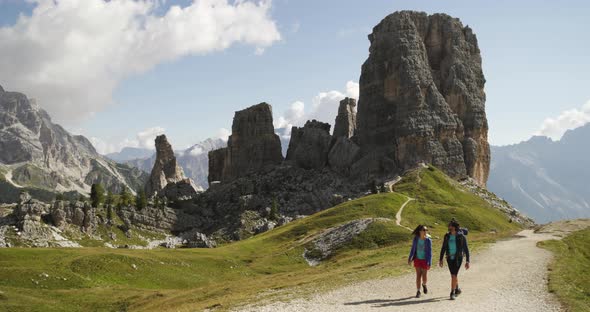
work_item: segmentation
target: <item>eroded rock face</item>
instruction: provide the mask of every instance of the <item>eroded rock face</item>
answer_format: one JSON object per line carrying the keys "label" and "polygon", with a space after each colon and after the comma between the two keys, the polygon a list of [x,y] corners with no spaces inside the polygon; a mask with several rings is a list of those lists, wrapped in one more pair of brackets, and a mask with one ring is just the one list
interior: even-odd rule
{"label": "eroded rock face", "polygon": [[352,137],[356,129],[356,100],[348,97],[340,101],[339,105],[338,114],[335,120],[335,124],[333,136],[337,138],[342,136],[348,138]]}
{"label": "eroded rock face", "polygon": [[369,38],[371,44],[369,57],[363,65],[360,81],[360,94],[357,119],[358,127],[355,138],[360,145],[364,156],[393,158],[395,164],[394,171],[404,171],[422,161],[433,164],[454,178],[471,177],[480,185],[485,186],[489,171],[490,154],[487,139],[488,126],[485,111],[484,77],[481,67],[481,58],[476,37],[469,27],[464,27],[459,20],[444,14],[429,15],[417,12],[401,11],[389,15],[376,26]]}
{"label": "eroded rock face", "polygon": [[216,181],[226,182],[279,164],[283,161],[280,139],[274,132],[272,113],[272,107],[266,103],[261,103],[240,111],[236,112],[234,118],[232,128],[232,134],[228,140],[227,148],[225,148],[210,152],[209,182]]}
{"label": "eroded rock face", "polygon": [[160,196],[165,196],[172,199],[187,199],[197,194],[196,187],[193,182],[185,177],[182,169],[178,164],[172,148],[165,135],[161,135],[155,138],[156,154],[156,159],[149,179],[145,187],[146,196],[150,197],[155,195]]}
{"label": "eroded rock face", "polygon": [[92,207],[87,203],[79,202],[55,201],[50,210],[50,215],[53,223],[57,228],[62,229],[66,228],[68,224],[74,225],[80,228],[81,231],[89,233],[93,232],[98,225],[98,221],[96,217],[96,209]]}
{"label": "eroded rock face", "polygon": [[335,171],[344,175],[349,175],[351,167],[359,155],[360,149],[353,141],[344,136],[336,137],[333,145],[328,155],[328,163],[331,169]]}
{"label": "eroded rock face", "polygon": [[328,154],[330,150],[330,145],[332,137],[330,134],[331,125],[315,120],[307,121],[303,128],[295,127],[292,128],[291,137],[286,159],[293,162],[298,166],[305,169],[321,169],[325,167],[327,163]]}

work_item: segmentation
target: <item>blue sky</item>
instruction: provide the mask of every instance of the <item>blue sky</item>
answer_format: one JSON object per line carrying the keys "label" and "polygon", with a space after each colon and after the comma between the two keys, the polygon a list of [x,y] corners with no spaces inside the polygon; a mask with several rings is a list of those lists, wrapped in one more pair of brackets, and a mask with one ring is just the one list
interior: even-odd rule
{"label": "blue sky", "polygon": [[[145,70],[124,74],[111,85],[91,84],[91,93],[99,95],[102,87],[112,100],[86,108],[84,103],[72,102],[72,116],[67,115],[68,109],[47,107],[51,114],[55,110],[56,119],[68,128],[116,148],[136,140],[137,133],[153,127],[162,127],[176,148],[181,148],[218,134],[220,128],[230,128],[234,111],[264,101],[273,105],[275,117],[282,115],[296,100],[304,103],[309,111],[321,92],[336,91],[346,94],[347,81],[358,82],[361,66],[368,54],[368,35],[372,27],[388,14],[401,9],[421,10],[430,13],[443,12],[459,18],[477,34],[482,53],[484,73],[486,77],[487,110],[490,128],[489,138],[492,144],[503,145],[525,140],[545,126],[543,132],[557,138],[562,131],[585,122],[587,113],[583,107],[590,99],[590,72],[588,31],[590,27],[590,5],[585,1],[345,1],[274,0],[267,12],[281,38],[270,42],[234,42],[229,47],[196,53],[182,54],[157,62]],[[19,14],[30,15],[35,5],[21,1],[0,0],[0,26],[13,27]],[[193,1],[167,1],[151,14],[165,14],[172,5],[189,6]],[[13,84],[10,78],[0,74],[0,84],[7,89],[13,87],[28,88],[25,83]],[[546,118],[554,118],[553,122],[548,127]],[[264,45],[264,52],[257,51],[259,45]],[[39,105],[44,106],[43,98],[38,98]],[[169,46],[161,45],[165,51]]]}

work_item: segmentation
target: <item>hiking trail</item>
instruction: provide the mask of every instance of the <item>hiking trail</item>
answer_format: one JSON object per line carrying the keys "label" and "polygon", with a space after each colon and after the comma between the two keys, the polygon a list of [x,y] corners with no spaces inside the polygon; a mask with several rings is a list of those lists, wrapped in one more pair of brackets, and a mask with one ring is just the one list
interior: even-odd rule
{"label": "hiking trail", "polygon": [[429,272],[428,287],[430,292],[418,299],[414,297],[416,292],[415,285],[415,273],[410,273],[397,277],[361,282],[328,292],[313,295],[308,299],[296,299],[291,301],[268,303],[264,305],[243,307],[241,311],[314,311],[318,312],[375,311],[429,311],[446,312],[467,311],[493,311],[530,312],[561,311],[559,305],[553,295],[547,291],[547,266],[552,256],[550,252],[535,246],[538,241],[556,238],[549,234],[536,234],[531,230],[524,230],[511,239],[499,241],[482,251],[472,255],[470,270],[466,270],[463,265],[459,274],[459,284],[463,292],[455,301],[449,301],[450,285],[450,276],[447,267],[438,268],[438,248],[441,241],[436,241],[433,252],[433,267]]}
{"label": "hiking trail", "polygon": [[407,201],[402,204],[400,208],[396,214],[396,225],[404,228],[410,231],[414,231],[413,230],[405,226],[401,225],[402,215],[402,213],[405,207],[409,202],[414,200],[413,198],[409,197],[408,197]]}

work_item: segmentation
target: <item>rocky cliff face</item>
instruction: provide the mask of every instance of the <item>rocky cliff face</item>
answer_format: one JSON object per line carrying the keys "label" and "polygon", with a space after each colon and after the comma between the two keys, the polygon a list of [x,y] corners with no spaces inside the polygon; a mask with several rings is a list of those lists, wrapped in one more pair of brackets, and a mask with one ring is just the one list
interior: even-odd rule
{"label": "rocky cliff face", "polygon": [[323,169],[327,164],[328,155],[332,138],[330,131],[331,126],[329,124],[313,120],[306,122],[305,126],[301,128],[297,127],[292,128],[290,141],[286,159],[293,162],[298,166],[305,169]]}
{"label": "rocky cliff face", "polygon": [[356,100],[348,97],[340,101],[339,105],[338,114],[335,120],[335,124],[333,136],[336,137],[344,137],[349,138],[353,136],[356,129],[357,124],[356,119]]}
{"label": "rocky cliff face", "polygon": [[143,183],[141,173],[126,166],[120,166],[98,154],[92,145],[85,137],[72,135],[58,125],[52,123],[50,116],[22,93],[1,91],[0,90],[0,165],[3,169],[5,179],[15,188],[29,187],[62,192],[74,190],[83,193],[88,193],[91,184],[100,181],[104,183],[106,188],[114,192],[118,192],[124,187],[134,190]]}
{"label": "rocky cliff face", "polygon": [[155,195],[168,197],[173,199],[188,198],[196,195],[197,191],[196,187],[190,179],[186,178],[182,169],[178,164],[173,150],[165,135],[161,135],[155,138],[156,155],[156,159],[149,179],[145,187],[146,196],[150,197]]}
{"label": "rocky cliff face", "polygon": [[222,181],[227,182],[254,172],[280,164],[283,160],[281,149],[281,143],[279,137],[274,132],[271,106],[266,103],[261,103],[241,111],[236,112],[233,120],[232,133],[228,140],[228,144],[227,148],[220,149],[209,153],[210,164],[209,169],[209,182],[216,181]]}
{"label": "rocky cliff face", "polygon": [[476,37],[469,27],[464,27],[459,20],[444,14],[428,15],[424,13],[403,11],[390,14],[376,26],[369,38],[371,43],[369,57],[363,65],[360,80],[360,97],[358,105],[358,127],[355,138],[361,147],[366,163],[385,163],[388,171],[403,171],[422,161],[431,163],[455,178],[470,176],[480,185],[485,186],[489,171],[490,154],[487,139],[488,126],[485,113],[484,78],[481,67],[481,58]]}

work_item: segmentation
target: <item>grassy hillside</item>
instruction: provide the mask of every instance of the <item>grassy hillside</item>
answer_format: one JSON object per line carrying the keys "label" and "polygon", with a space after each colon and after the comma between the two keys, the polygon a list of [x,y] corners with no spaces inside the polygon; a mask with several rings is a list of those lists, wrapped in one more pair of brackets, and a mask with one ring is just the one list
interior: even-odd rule
{"label": "grassy hillside", "polygon": [[590,311],[590,228],[573,233],[562,240],[556,240],[544,241],[540,245],[554,253],[555,258],[550,267],[549,289],[557,295],[560,300],[568,310],[573,312],[582,311]]}
{"label": "grassy hillside", "polygon": [[[211,307],[223,309],[250,301],[283,295],[286,289],[305,295],[312,285],[314,289],[327,289],[354,281],[392,276],[412,270],[405,262],[411,238],[408,231],[394,224],[395,214],[409,196],[417,199],[405,207],[402,224],[412,227],[423,222],[431,227],[435,246],[439,245],[449,219],[454,216],[473,231],[469,235],[471,246],[477,250],[484,242],[513,233],[519,229],[517,225],[509,222],[507,217],[492,208],[484,201],[465,191],[456,183],[434,168],[411,172],[396,186],[396,192],[372,195],[345,203],[246,240],[213,249],[138,250],[94,248],[74,249],[0,249],[0,307],[8,311],[193,311]],[[384,220],[372,224],[354,240],[318,266],[310,267],[302,256],[304,249],[315,235],[327,229],[360,218],[385,218],[393,221]]]}

